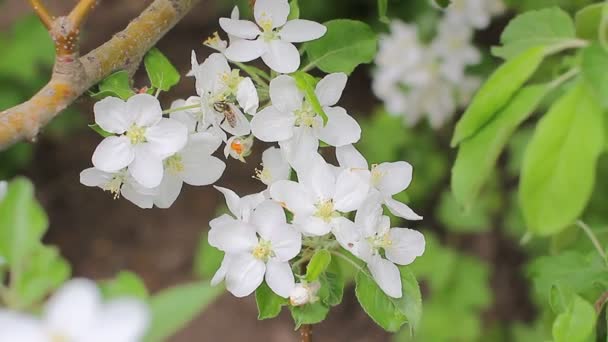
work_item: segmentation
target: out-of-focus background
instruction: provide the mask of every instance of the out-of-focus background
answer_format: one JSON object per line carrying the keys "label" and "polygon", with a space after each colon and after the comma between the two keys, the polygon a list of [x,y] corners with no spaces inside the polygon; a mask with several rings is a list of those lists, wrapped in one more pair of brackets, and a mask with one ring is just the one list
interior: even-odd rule
{"label": "out-of-focus background", "polygon": [[[512,200],[512,193],[518,168],[518,153],[529,137],[529,132],[515,137],[509,148],[509,158],[501,161],[500,176],[473,215],[463,215],[449,195],[449,172],[454,156],[449,147],[454,118],[437,130],[424,121],[410,127],[399,117],[386,114],[372,91],[372,66],[358,68],[349,81],[340,104],[361,122],[364,135],[359,147],[370,161],[406,160],[414,165],[414,182],[403,196],[425,219],[410,225],[427,235],[427,253],[413,267],[423,286],[424,314],[418,341],[535,341],[536,323],[539,319],[531,289],[532,285],[524,276],[530,267],[529,260],[535,253],[535,242],[524,247],[518,245],[524,229]],[[186,187],[177,201],[169,210],[142,210],[124,200],[117,200],[96,188],[88,188],[79,184],[79,172],[91,165],[90,156],[101,138],[86,125],[93,122],[92,101],[85,96],[48,126],[35,144],[21,143],[0,155],[0,180],[23,174],[34,181],[39,199],[48,213],[51,226],[45,242],[56,245],[73,266],[74,275],[100,279],[109,278],[125,268],[140,275],[152,292],[197,277],[197,251],[210,221],[223,204],[223,197],[211,187]],[[0,110],[25,100],[44,84],[49,77],[53,59],[53,49],[50,39],[24,0],[0,0]],[[258,321],[255,300],[251,297],[240,300],[226,293],[170,341],[296,341],[292,319],[285,310],[277,320]],[[201,45],[204,39],[219,29],[218,18],[229,15],[234,2],[227,0],[204,0],[157,44],[184,75],[190,69],[190,52],[194,49],[201,60],[214,51]],[[357,304],[350,286],[341,305],[330,312],[328,320],[316,326],[314,333],[316,341],[388,341],[393,337],[374,324]],[[149,4],[150,0],[103,0],[88,20],[82,39],[83,53],[97,46],[122,29]],[[354,18],[368,22],[380,33],[389,28],[378,20],[375,0],[300,0],[301,17],[321,22],[335,18]],[[475,31],[474,42],[484,56],[479,66],[470,69],[481,78],[499,62],[488,56],[489,47],[498,43],[500,32],[511,16],[521,10],[558,4],[572,11],[592,1],[512,1],[506,4],[507,10],[494,18],[487,28]],[[218,184],[233,189],[240,195],[261,191],[264,185],[251,179],[258,166],[263,146],[257,146],[245,164],[229,158],[227,170]],[[440,12],[426,0],[389,1],[389,16],[417,24],[422,36],[434,31]],[[160,99],[167,105],[173,100],[195,95],[193,79],[183,77],[182,83]],[[46,0],[52,13],[67,13],[76,0]],[[138,73],[134,86],[146,87],[145,73]],[[241,8],[247,9],[247,1],[239,1]]]}

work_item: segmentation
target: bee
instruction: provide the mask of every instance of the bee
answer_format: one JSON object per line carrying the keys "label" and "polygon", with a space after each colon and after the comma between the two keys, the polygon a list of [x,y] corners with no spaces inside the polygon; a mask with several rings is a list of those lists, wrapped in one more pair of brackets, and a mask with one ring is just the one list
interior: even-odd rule
{"label": "bee", "polygon": [[213,105],[213,109],[217,112],[224,115],[224,116],[226,120],[232,128],[235,128],[237,124],[237,118],[236,114],[231,106],[228,102],[222,101],[218,101],[220,102],[215,102]]}

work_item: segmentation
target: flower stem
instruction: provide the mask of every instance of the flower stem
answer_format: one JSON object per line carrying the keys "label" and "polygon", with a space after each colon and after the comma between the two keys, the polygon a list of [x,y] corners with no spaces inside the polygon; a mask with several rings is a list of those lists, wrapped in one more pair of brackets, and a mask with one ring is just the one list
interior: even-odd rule
{"label": "flower stem", "polygon": [[372,278],[371,274],[366,270],[359,264],[344,254],[338,251],[332,250],[334,251],[330,251],[330,253],[341,258],[349,263],[356,269],[364,274],[370,278]]}
{"label": "flower stem", "polygon": [[198,104],[196,105],[192,105],[180,107],[173,108],[166,110],[165,110],[161,113],[165,114],[168,114],[180,111],[192,109],[200,108],[200,105]]}
{"label": "flower stem", "polygon": [[599,255],[601,256],[605,263],[608,268],[608,258],[606,254],[599,241],[589,226],[579,219],[576,223],[587,235],[598,252]]}
{"label": "flower stem", "polygon": [[575,76],[580,72],[580,68],[576,67],[575,67],[566,72],[555,79],[549,83],[549,87],[553,89],[559,86],[571,78]]}
{"label": "flower stem", "polygon": [[308,324],[305,324],[301,326],[299,330],[300,332],[301,342],[312,342],[312,325]]}

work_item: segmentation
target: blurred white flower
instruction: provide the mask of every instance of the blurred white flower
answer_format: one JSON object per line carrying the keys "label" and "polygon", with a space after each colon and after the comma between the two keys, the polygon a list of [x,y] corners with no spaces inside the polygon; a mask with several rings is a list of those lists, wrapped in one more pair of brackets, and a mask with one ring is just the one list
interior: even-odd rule
{"label": "blurred white flower", "polygon": [[373,189],[367,197],[376,197],[395,215],[410,220],[419,220],[423,219],[410,208],[405,204],[393,199],[393,196],[403,191],[408,188],[412,180],[413,169],[411,165],[404,161],[392,162],[388,162],[372,165],[370,170],[367,162],[360,152],[355,149],[351,144],[345,146],[336,148],[336,156],[340,166],[355,173],[365,174],[359,178],[368,180],[369,188]]}
{"label": "blurred white flower", "polygon": [[0,181],[0,200],[1,202],[6,195],[6,194],[8,187],[8,183],[5,181]]}
{"label": "blurred white flower", "polygon": [[219,22],[222,29],[231,35],[242,39],[232,41],[224,53],[228,59],[238,62],[247,62],[261,57],[265,64],[273,70],[280,73],[290,73],[296,71],[300,64],[300,55],[297,49],[293,44],[318,39],[326,33],[326,27],[313,21],[298,19],[287,21],[290,11],[288,0],[256,0],[254,7],[254,15],[256,23],[250,21],[225,18],[220,18]]}
{"label": "blurred white flower", "polygon": [[290,294],[289,299],[291,306],[299,306],[315,302],[319,300],[318,293],[321,287],[320,281],[315,281],[310,283],[307,282],[297,283]]}
{"label": "blurred white flower", "polygon": [[504,5],[501,0],[452,0],[450,4],[446,9],[446,16],[452,17],[451,19],[457,22],[461,25],[465,25],[477,29],[483,29],[488,26],[492,17],[501,14],[505,9]]}
{"label": "blurred white flower", "polygon": [[93,166],[102,171],[112,173],[126,168],[136,181],[145,187],[152,188],[159,185],[163,177],[163,160],[183,148],[187,140],[187,128],[181,123],[173,119],[162,118],[162,110],[159,102],[155,97],[147,94],[136,94],[126,101],[113,97],[108,97],[96,103],[94,109],[96,123],[104,130],[115,135],[105,138],[97,147],[92,158]]}
{"label": "blurred white flower", "polygon": [[322,119],[305,99],[303,92],[298,89],[294,78],[286,75],[279,76],[270,82],[270,97],[273,104],[260,111],[251,121],[253,135],[260,140],[268,142],[278,142],[288,161],[295,167],[301,163],[306,163],[310,155],[316,153],[320,140],[332,146],[340,146],[357,142],[360,138],[361,129],[358,123],[341,107],[335,105],[340,98],[347,82],[347,76],[343,73],[334,73],[326,76],[316,85],[315,93],[328,118],[328,122],[324,125]]}
{"label": "blurred white flower", "polygon": [[321,236],[333,231],[338,241],[345,244],[350,242],[342,241],[340,233],[344,226],[353,225],[350,221],[341,214],[357,210],[366,197],[369,191],[369,175],[361,174],[347,168],[336,174],[330,165],[325,162],[321,156],[317,156],[309,159],[309,164],[307,168],[297,170],[298,182],[283,180],[277,181],[270,186],[270,192],[271,198],[281,203],[294,214],[293,222],[297,229],[306,235]]}
{"label": "blurred white flower", "polygon": [[[266,200],[256,207],[252,214],[248,223],[234,219],[220,228],[214,227],[209,231],[209,244],[225,252],[228,259],[219,271],[225,278],[227,288],[234,296],[241,297],[249,295],[265,280],[269,287],[278,295],[285,298],[289,297],[295,285],[294,276],[288,261],[297,256],[301,248],[301,234],[286,222],[286,218],[283,208],[276,202]],[[217,276],[213,278],[217,281]]]}
{"label": "blurred white flower", "polygon": [[454,84],[457,84],[463,80],[466,66],[475,65],[481,62],[481,54],[477,48],[473,45],[472,38],[474,33],[472,29],[453,20],[448,17],[440,22],[437,36],[431,44],[430,48],[440,61],[439,63],[441,75]]}
{"label": "blurred white flower", "polygon": [[142,340],[149,323],[149,313],[147,307],[142,301],[127,298],[113,300],[103,303],[98,288],[94,282],[84,279],[74,279],[67,283],[53,295],[46,305],[41,318],[31,316],[7,310],[0,310],[0,341],[7,342],[55,342],[59,341],[82,342],[137,342]]}
{"label": "blurred white flower", "polygon": [[[407,265],[413,262],[415,258],[423,254],[425,247],[424,237],[420,232],[405,228],[390,228],[390,218],[382,215],[382,208],[380,202],[380,197],[370,197],[357,212],[355,219],[355,229],[350,232],[356,240],[354,246],[350,251],[355,255],[365,261],[371,274],[381,289],[388,295],[399,299],[402,295],[402,289],[399,268],[394,264]],[[384,251],[384,256],[380,253]]]}

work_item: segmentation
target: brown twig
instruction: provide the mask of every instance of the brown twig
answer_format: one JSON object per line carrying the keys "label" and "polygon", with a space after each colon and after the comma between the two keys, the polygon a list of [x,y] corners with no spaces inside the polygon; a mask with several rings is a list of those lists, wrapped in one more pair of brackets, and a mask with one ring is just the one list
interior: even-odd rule
{"label": "brown twig", "polygon": [[312,342],[312,325],[308,324],[305,324],[301,326],[299,330],[300,332],[301,342]]}
{"label": "brown twig", "polygon": [[596,300],[594,305],[596,313],[600,313],[604,305],[608,300],[608,291],[605,292]]}
{"label": "brown twig", "polygon": [[[91,87],[113,72],[123,69],[133,72],[137,68],[146,52],[156,44],[199,0],[155,0],[122,31],[116,34],[108,41],[84,56],[80,57],[79,43],[80,27],[90,12],[96,2],[92,0],[81,0],[69,15],[53,19],[38,0],[29,0],[55,41],[57,56],[50,81],[35,95],[28,101],[0,113],[0,151],[23,139],[34,140],[41,128]],[[44,22],[50,21],[50,25]]]}
{"label": "brown twig", "polygon": [[51,29],[52,24],[54,20],[54,18],[49,12],[46,8],[41,2],[40,0],[29,0],[31,6],[35,13],[37,14],[41,21],[47,29]]}

